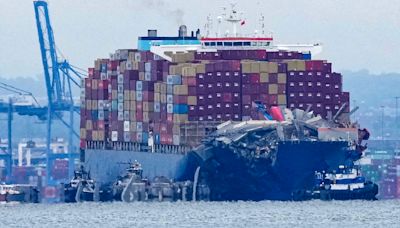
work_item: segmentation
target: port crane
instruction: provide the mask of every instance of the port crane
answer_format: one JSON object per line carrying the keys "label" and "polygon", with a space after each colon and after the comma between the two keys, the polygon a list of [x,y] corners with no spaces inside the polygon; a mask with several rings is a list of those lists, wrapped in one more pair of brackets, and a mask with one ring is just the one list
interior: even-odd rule
{"label": "port crane", "polygon": [[[84,77],[87,72],[71,65],[67,60],[63,59],[58,56],[54,38],[53,30],[51,26],[47,2],[43,0],[33,1],[41,54],[47,93],[48,106],[40,106],[37,101],[30,92],[15,87],[4,83],[0,83],[0,88],[20,96],[29,96],[33,98],[35,104],[27,105],[13,104],[13,100],[4,101],[0,101],[0,113],[7,113],[8,131],[8,145],[7,153],[0,155],[0,160],[4,160],[6,164],[7,176],[11,175],[12,157],[12,132],[11,130],[13,117],[13,113],[25,116],[37,116],[39,120],[46,120],[47,135],[46,139],[47,161],[47,185],[58,184],[51,179],[51,164],[57,159],[69,159],[69,177],[72,177],[74,169],[74,164],[73,160],[79,157],[79,153],[74,153],[73,141],[73,137],[80,138],[74,129],[74,115],[80,114],[80,107],[74,103],[73,96],[73,88],[80,88],[80,79]],[[69,131],[68,142],[68,154],[62,154],[52,153],[50,146],[52,138],[52,122],[58,118],[66,127]],[[69,119],[64,121],[64,113],[69,113]]]}
{"label": "port crane", "polygon": [[[6,170],[6,176],[10,176],[12,169],[12,129],[13,113],[23,116],[36,116],[40,120],[45,120],[47,117],[47,111],[46,107],[42,107],[38,102],[32,93],[2,82],[0,82],[0,89],[11,93],[16,95],[13,97],[8,97],[5,99],[0,99],[0,113],[7,113],[7,136],[8,140],[7,145],[7,152],[0,154],[0,160],[4,161],[5,166]],[[27,97],[31,98],[32,102],[19,102],[17,101]]]}
{"label": "port crane", "polygon": [[[74,168],[73,160],[79,156],[79,153],[73,153],[73,137],[79,138],[79,134],[74,129],[74,114],[80,115],[80,107],[74,103],[73,96],[73,88],[80,88],[80,80],[85,76],[86,72],[78,68],[73,66],[66,60],[59,57],[56,46],[52,27],[50,21],[48,6],[47,2],[42,0],[33,1],[39,41],[47,94],[48,105],[47,106],[47,137],[46,141],[47,153],[47,178],[48,184],[52,184],[50,178],[51,171],[50,166],[55,159],[69,159],[69,176],[72,177]],[[60,120],[69,131],[68,144],[68,154],[57,154],[51,152],[50,144],[52,139],[52,121],[56,119]],[[64,113],[69,113],[69,120],[64,120]]]}

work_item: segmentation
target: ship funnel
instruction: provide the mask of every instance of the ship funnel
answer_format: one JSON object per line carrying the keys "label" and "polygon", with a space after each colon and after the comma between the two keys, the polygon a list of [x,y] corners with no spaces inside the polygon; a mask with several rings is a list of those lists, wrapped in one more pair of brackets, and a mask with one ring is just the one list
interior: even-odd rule
{"label": "ship funnel", "polygon": [[179,28],[179,37],[186,37],[187,35],[187,29],[186,25],[181,25]]}
{"label": "ship funnel", "polygon": [[157,37],[157,30],[151,29],[149,30],[148,31],[148,37]]}

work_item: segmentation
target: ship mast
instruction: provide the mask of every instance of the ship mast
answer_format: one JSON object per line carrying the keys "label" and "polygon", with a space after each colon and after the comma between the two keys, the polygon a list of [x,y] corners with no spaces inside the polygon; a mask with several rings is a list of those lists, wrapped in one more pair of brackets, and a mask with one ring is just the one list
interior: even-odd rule
{"label": "ship mast", "polygon": [[224,17],[225,21],[226,21],[232,24],[233,32],[233,37],[237,37],[238,36],[237,29],[237,24],[239,24],[242,20],[238,14],[238,13],[235,9],[236,4],[232,3],[231,4],[231,9],[229,13],[229,15],[224,14],[225,18]]}

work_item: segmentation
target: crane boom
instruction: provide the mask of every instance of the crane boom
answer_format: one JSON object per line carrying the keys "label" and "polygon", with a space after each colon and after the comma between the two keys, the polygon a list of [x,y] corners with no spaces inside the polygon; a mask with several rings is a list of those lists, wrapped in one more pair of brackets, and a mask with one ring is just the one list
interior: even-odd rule
{"label": "crane boom", "polygon": [[[38,34],[43,67],[48,99],[47,122],[47,138],[46,142],[47,148],[47,162],[48,178],[50,175],[50,168],[51,161],[55,156],[51,152],[50,145],[52,137],[52,118],[58,118],[69,130],[69,152],[71,156],[73,149],[73,136],[79,136],[74,130],[74,111],[80,108],[74,105],[71,85],[80,86],[74,78],[81,79],[84,75],[80,73],[69,64],[67,60],[59,60],[57,53],[57,48],[55,42],[53,31],[50,21],[48,6],[47,2],[43,0],[37,0],[33,2],[34,4],[35,16]],[[64,121],[61,112],[69,112],[69,121]],[[72,168],[70,165],[69,173],[72,175]],[[69,165],[73,164],[70,160]]]}

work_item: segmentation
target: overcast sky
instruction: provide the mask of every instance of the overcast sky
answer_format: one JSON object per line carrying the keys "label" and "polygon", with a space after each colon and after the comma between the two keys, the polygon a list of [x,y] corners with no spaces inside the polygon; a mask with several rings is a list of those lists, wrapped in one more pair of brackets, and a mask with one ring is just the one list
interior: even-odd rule
{"label": "overcast sky", "polygon": [[[322,42],[324,46],[323,53],[319,57],[333,62],[335,71],[367,69],[373,73],[392,72],[400,72],[400,1],[392,0],[253,0],[237,1],[239,10],[243,11],[246,22],[242,29],[246,32],[251,32],[258,28],[258,21],[261,11],[265,16],[267,29],[273,31],[275,43],[309,43]],[[136,48],[137,36],[146,35],[148,28],[157,28],[160,35],[175,35],[179,24],[184,23],[192,30],[203,28],[208,14],[215,16],[231,1],[201,0],[177,0],[171,1],[159,0],[49,0],[50,15],[57,45],[64,55],[74,65],[86,68],[92,65],[95,58],[108,56],[113,50],[121,48]],[[32,0],[0,0],[0,77],[36,76],[41,74],[42,68]]]}

